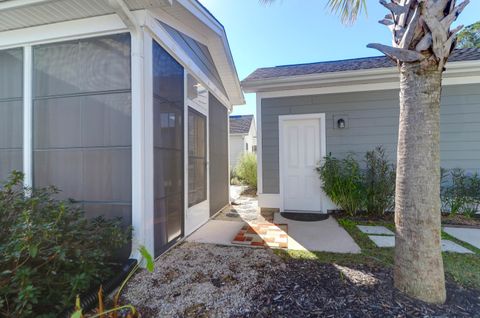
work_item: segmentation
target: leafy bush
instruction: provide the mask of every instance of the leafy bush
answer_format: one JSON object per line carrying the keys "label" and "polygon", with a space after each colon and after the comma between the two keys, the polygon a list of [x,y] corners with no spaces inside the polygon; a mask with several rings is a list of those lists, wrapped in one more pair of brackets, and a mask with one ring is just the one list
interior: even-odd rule
{"label": "leafy bush", "polygon": [[0,264],[0,317],[55,317],[75,299],[75,295],[86,291],[111,274],[116,265],[112,260],[116,251],[128,242],[130,231],[121,230],[120,220],[107,220],[103,218],[87,219],[82,211],[69,202],[54,200],[54,196],[59,191],[52,187],[35,190],[23,188],[23,174],[14,172],[9,180],[0,191]]}
{"label": "leafy bush", "polygon": [[239,180],[248,186],[255,189],[257,188],[257,159],[255,154],[251,153],[245,153],[241,158],[235,170],[237,176]]}
{"label": "leafy bush", "polygon": [[442,208],[454,215],[457,214],[463,214],[467,216],[472,216],[476,214],[480,207],[480,176],[476,173],[469,175],[462,169],[457,168],[450,171],[442,170],[442,185],[441,190]]}
{"label": "leafy bush", "polygon": [[363,207],[364,189],[362,179],[362,174],[358,163],[353,156],[353,154],[348,155],[345,159],[340,160],[335,158],[329,154],[324,160],[323,164],[319,167],[317,169],[323,183],[322,187],[324,191],[335,204],[345,210],[348,214],[352,215]]}
{"label": "leafy bush", "polygon": [[393,209],[394,205],[396,170],[393,164],[390,163],[382,147],[377,147],[375,150],[366,152],[365,159],[366,167],[364,171],[363,179],[365,194],[365,208],[369,214],[383,214],[385,211]]}

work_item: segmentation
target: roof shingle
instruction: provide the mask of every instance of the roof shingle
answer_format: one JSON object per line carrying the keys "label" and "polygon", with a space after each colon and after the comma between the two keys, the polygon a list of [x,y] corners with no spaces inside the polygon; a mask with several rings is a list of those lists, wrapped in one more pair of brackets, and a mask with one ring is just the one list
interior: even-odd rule
{"label": "roof shingle", "polygon": [[253,115],[238,115],[236,116],[230,116],[230,133],[233,134],[248,134],[253,120]]}
{"label": "roof shingle", "polygon": [[[266,68],[259,68],[241,82],[245,82],[276,78],[326,73],[361,70],[392,67],[396,65],[390,58],[383,56],[378,56],[376,57],[370,57],[333,61],[279,66]],[[480,48],[466,48],[464,49],[455,49],[449,59],[450,62],[467,61],[480,60]]]}

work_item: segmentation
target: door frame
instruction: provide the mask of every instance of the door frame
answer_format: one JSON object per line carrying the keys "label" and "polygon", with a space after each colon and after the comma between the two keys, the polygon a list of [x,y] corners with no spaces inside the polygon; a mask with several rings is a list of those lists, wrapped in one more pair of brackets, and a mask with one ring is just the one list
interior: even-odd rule
{"label": "door frame", "polygon": [[[320,122],[320,149],[321,161],[326,155],[326,129],[325,125],[326,119],[325,113],[308,113],[310,114],[287,115],[278,115],[279,125],[279,183],[280,205],[280,210],[281,212],[285,211],[284,182],[284,141],[283,134],[284,126],[285,122],[289,121],[298,120],[305,120],[318,119]],[[325,196],[322,190],[320,189],[321,200],[321,204],[320,208],[322,213],[326,213],[324,208],[325,204]]]}

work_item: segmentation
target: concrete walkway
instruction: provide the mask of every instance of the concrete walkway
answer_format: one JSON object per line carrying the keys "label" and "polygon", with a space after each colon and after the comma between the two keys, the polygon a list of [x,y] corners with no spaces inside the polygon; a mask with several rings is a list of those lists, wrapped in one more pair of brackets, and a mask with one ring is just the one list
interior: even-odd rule
{"label": "concrete walkway", "polygon": [[260,214],[256,197],[246,196],[242,196],[240,193],[244,188],[233,186],[230,192],[234,194],[236,204],[224,210],[214,219],[209,221],[186,239],[188,242],[205,243],[232,246],[240,246],[231,243],[240,230],[246,224],[270,223],[283,224],[288,224],[288,249],[292,250],[317,251],[340,253],[360,253],[360,248],[346,231],[337,222],[332,216],[326,220],[315,222],[305,222],[289,220],[284,218],[278,212],[270,218],[266,218]]}
{"label": "concrete walkway", "polygon": [[445,227],[443,231],[459,240],[463,241],[479,249],[480,249],[480,229],[467,228],[455,227]]}
{"label": "concrete walkway", "polygon": [[209,220],[208,222],[188,237],[185,239],[189,242],[204,243],[221,245],[232,246],[238,246],[231,243],[235,236],[245,224],[245,222],[230,221],[216,220]]}
{"label": "concrete walkway", "polygon": [[329,217],[327,220],[314,222],[303,222],[286,219],[279,214],[281,213],[275,213],[274,219],[274,223],[288,225],[288,233],[289,237],[288,242],[288,249],[295,250],[300,250],[317,251],[339,253],[360,253],[361,251],[360,247],[356,244],[352,237],[341,227],[333,217]]}

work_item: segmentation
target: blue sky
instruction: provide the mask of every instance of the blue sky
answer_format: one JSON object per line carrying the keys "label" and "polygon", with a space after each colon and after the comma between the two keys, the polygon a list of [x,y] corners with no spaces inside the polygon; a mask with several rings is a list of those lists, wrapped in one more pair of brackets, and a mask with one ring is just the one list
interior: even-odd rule
{"label": "blue sky", "polygon": [[[384,26],[380,25],[377,21],[384,17],[387,12],[376,0],[368,0],[368,17],[361,16],[354,26],[343,26],[338,17],[330,14],[325,8],[326,0],[277,0],[277,3],[267,6],[260,4],[258,0],[200,0],[216,17],[225,27],[240,79],[242,80],[257,68],[281,65],[313,62],[380,55],[377,51],[366,48],[367,43],[377,42],[385,44],[391,44],[391,36],[389,30]],[[459,18],[458,23],[467,25],[480,20],[480,0],[473,0]],[[246,94],[247,105],[235,107],[234,114],[253,114],[255,110],[255,94]]]}

